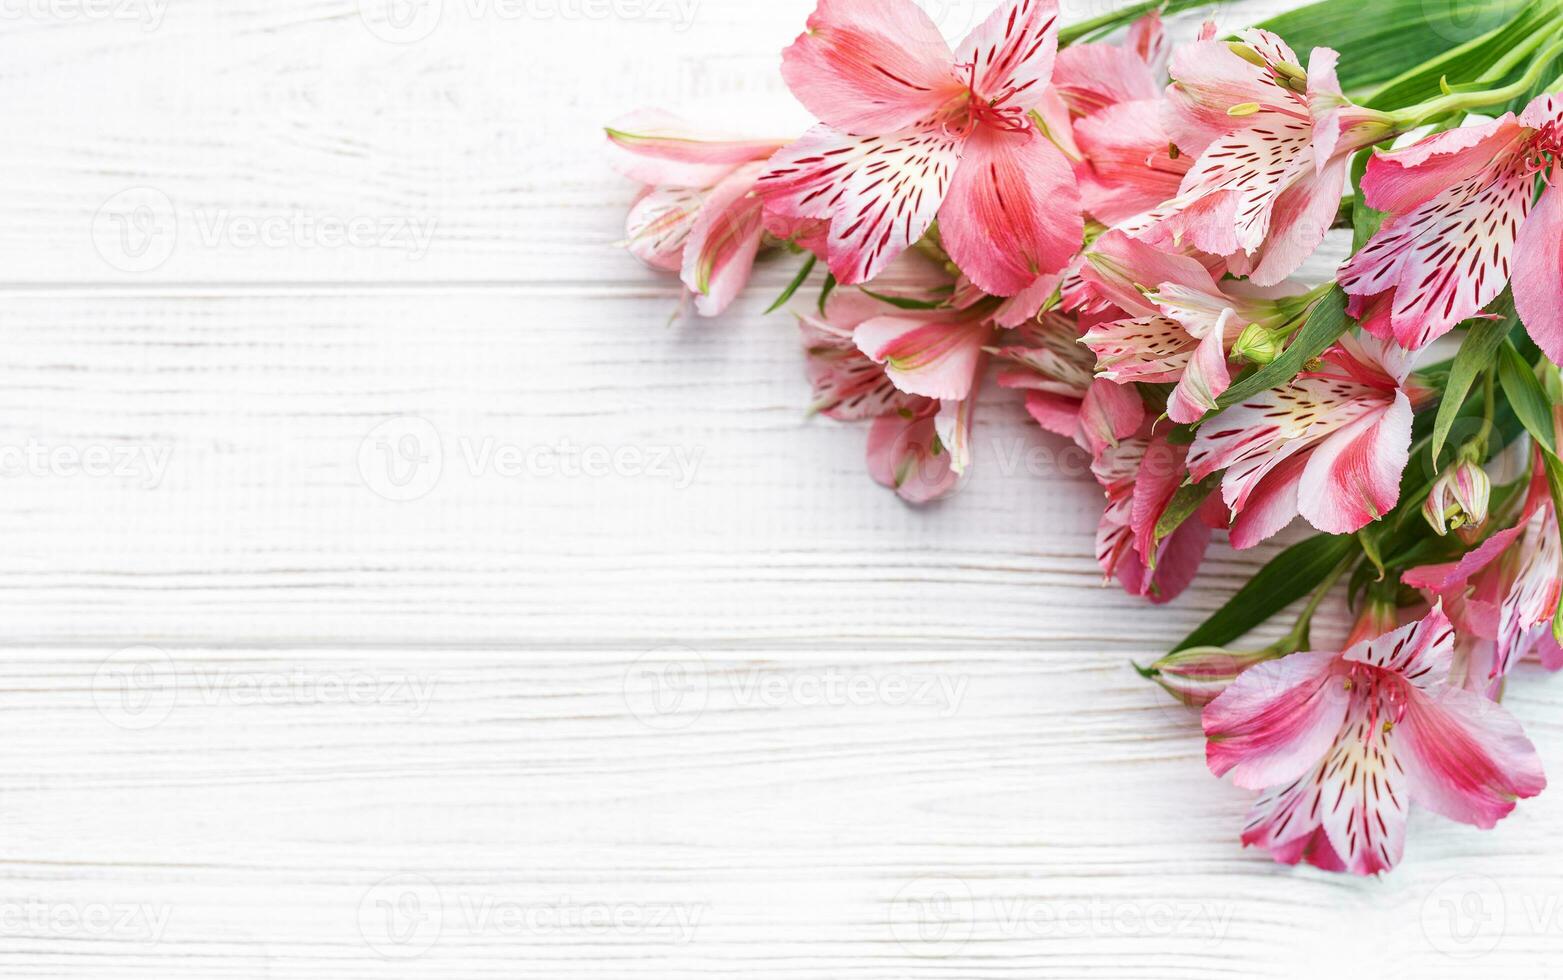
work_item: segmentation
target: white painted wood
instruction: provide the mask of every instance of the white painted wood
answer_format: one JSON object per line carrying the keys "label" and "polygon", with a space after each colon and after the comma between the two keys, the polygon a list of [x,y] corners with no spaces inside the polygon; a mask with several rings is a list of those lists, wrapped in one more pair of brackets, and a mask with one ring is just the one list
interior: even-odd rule
{"label": "white painted wood", "polygon": [[[352,0],[127,1],[128,21],[60,3],[5,6],[0,51],[9,124],[0,148],[0,489],[0,975],[19,978],[842,977],[1556,976],[1563,940],[1563,873],[1553,841],[1563,805],[1546,795],[1489,835],[1418,818],[1404,868],[1379,883],[1281,869],[1236,845],[1247,796],[1207,775],[1195,720],[1129,671],[1198,623],[1274,552],[1214,552],[1199,587],[1168,609],[1151,609],[1101,585],[1090,550],[1100,499],[1062,443],[1037,433],[1002,392],[983,403],[975,479],[951,502],[926,512],[904,508],[864,474],[862,429],[809,420],[794,327],[759,313],[792,273],[773,261],[727,318],[668,325],[678,291],[612,248],[631,189],[601,163],[597,125],[638,104],[695,104],[793,126],[774,64],[810,4],[700,0],[687,20],[536,16],[538,11],[677,10],[561,0],[518,19],[450,0],[430,37],[404,45],[377,38]],[[1509,700],[1550,763],[1563,758],[1559,685],[1526,672]],[[178,232],[119,250],[115,217],[128,200]],[[609,476],[563,474],[549,453],[561,447],[622,455]],[[380,237],[388,220],[434,230],[417,257]],[[993,4],[932,3],[951,34]],[[331,247],[320,232],[370,218],[370,241]],[[392,472],[382,456],[434,456],[442,465]],[[1226,5],[1221,21],[1233,26],[1278,3]],[[251,243],[246,220],[279,236]]]}

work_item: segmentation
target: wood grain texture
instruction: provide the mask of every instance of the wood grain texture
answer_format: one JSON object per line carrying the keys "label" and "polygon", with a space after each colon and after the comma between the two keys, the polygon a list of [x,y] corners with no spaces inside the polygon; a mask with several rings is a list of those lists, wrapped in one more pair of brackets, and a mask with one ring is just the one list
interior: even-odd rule
{"label": "wood grain texture", "polygon": [[[768,126],[798,126],[776,73],[776,54],[803,25],[808,1],[445,3],[427,38],[390,44],[377,0],[139,0],[92,17],[43,6],[0,20],[0,65],[10,125],[0,147],[0,475],[0,976],[105,980],[384,978],[1075,978],[1556,976],[1563,958],[1563,871],[1554,842],[1563,804],[1546,795],[1488,834],[1418,817],[1403,868],[1375,883],[1281,869],[1236,844],[1248,797],[1206,773],[1195,719],[1129,671],[1190,629],[1275,552],[1214,550],[1198,588],[1157,610],[1103,587],[1090,550],[1101,499],[1064,443],[1038,433],[1004,392],[983,401],[974,478],[952,501],[926,512],[904,508],[865,476],[862,429],[810,419],[793,324],[759,315],[793,270],[767,262],[750,294],[723,320],[669,324],[678,291],[613,248],[632,189],[603,165],[597,125],[639,104],[696,105]],[[1550,764],[1563,765],[1563,688],[1527,670],[1508,699]],[[932,0],[940,26],[957,35],[994,3]],[[1218,18],[1233,27],[1291,3],[1224,4]],[[1105,9],[1090,0],[1063,4],[1067,20]]]}

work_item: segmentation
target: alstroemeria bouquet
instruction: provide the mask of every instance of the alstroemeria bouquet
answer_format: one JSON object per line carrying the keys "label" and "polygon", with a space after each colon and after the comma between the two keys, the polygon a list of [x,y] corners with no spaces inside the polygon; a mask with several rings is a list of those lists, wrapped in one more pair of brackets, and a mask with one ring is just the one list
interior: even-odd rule
{"label": "alstroemeria bouquet", "polygon": [[[949,495],[972,463],[973,409],[985,378],[1021,392],[1032,418],[1089,453],[1107,501],[1096,548],[1105,575],[1153,602],[1170,602],[1192,582],[1215,531],[1250,549],[1301,519],[1322,533],[1286,550],[1147,676],[1202,712],[1210,769],[1262,794],[1241,837],[1285,862],[1369,875],[1398,862],[1411,806],[1488,829],[1546,784],[1536,751],[1501,702],[1506,676],[1525,657],[1563,667],[1559,506],[1563,498],[1563,381],[1563,0],[1469,0],[1461,12],[1492,17],[1486,32],[1463,39],[1422,0],[1374,0],[1330,0],[1229,37],[1210,25],[1171,49],[1162,18],[1198,8],[1191,0],[1142,3],[1087,24],[1061,28],[1055,0],[1008,0],[953,49],[914,0],[822,0],[781,61],[782,77],[819,124],[790,141],[716,136],[662,114],[638,113],[608,128],[622,171],[645,186],[629,212],[628,249],[652,267],[680,274],[699,314],[719,315],[743,288],[762,249],[797,255],[802,268],[775,308],[792,300],[820,261],[829,267],[819,298],[798,315],[818,413],[868,423],[869,473],[913,505]],[[1341,649],[1315,649],[1309,625],[1340,584],[1359,619]],[[1292,279],[1335,231],[1355,240],[1352,256],[1322,285]],[[1252,653],[1222,649],[1304,598],[1305,610],[1284,640]]]}

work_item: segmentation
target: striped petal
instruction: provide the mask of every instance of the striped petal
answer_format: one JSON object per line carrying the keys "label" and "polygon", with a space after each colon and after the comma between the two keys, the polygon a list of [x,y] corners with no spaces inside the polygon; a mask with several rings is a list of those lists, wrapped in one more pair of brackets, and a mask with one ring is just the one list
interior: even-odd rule
{"label": "striped petal", "polygon": [[696,189],[677,187],[658,187],[643,193],[629,211],[626,222],[626,249],[652,269],[667,272],[677,272],[682,269],[685,246],[704,203],[704,195]]}
{"label": "striped petal", "polygon": [[1413,411],[1406,393],[1397,391],[1392,404],[1386,409],[1364,415],[1325,438],[1313,452],[1304,473],[1299,490],[1299,512],[1316,528],[1330,534],[1352,534],[1389,513],[1399,502],[1402,477],[1409,458],[1412,435]]}
{"label": "striped petal", "polygon": [[1395,732],[1401,736],[1398,757],[1403,764],[1414,802],[1452,820],[1488,829],[1512,812],[1518,799],[1536,796],[1547,786],[1539,755],[1515,718],[1504,708],[1478,693],[1449,686],[1432,694],[1415,694],[1407,699],[1405,717]]}
{"label": "striped petal", "polygon": [[792,92],[817,119],[838,130],[861,135],[890,132],[906,128],[929,116],[959,91],[950,48],[929,16],[911,0],[821,0],[808,21],[808,29],[783,55],[782,74]]}
{"label": "striped petal", "polygon": [[[1390,218],[1375,237],[1341,269],[1340,285],[1359,302],[1391,292],[1390,330],[1398,345],[1417,351],[1481,310],[1500,295],[1511,276],[1511,256],[1534,199],[1534,180],[1528,175],[1523,153],[1506,152],[1488,159],[1486,167],[1453,184],[1444,184],[1441,191],[1412,210]],[[1416,195],[1410,190],[1398,192],[1401,200]]]}
{"label": "striped petal", "polygon": [[1040,276],[1061,272],[1080,250],[1084,231],[1078,190],[1072,168],[1061,152],[1037,132],[1011,133],[980,125],[967,142],[939,216],[941,239],[952,259],[973,282],[990,295],[1010,297],[1032,286]]}
{"label": "striped petal", "polygon": [[791,217],[830,219],[829,265],[839,282],[854,285],[875,277],[894,259],[924,235],[944,201],[960,157],[960,141],[932,129],[908,130],[888,136],[852,137],[821,125],[773,157],[757,188],[769,209]]}
{"label": "striped petal", "polygon": [[[806,355],[806,372],[814,391],[813,410],[839,421],[855,421],[869,419],[911,408],[919,403],[919,398],[904,393],[895,387],[881,366],[862,353],[853,339],[851,328],[841,329],[841,312],[837,298],[832,296],[830,321],[810,315],[798,318]],[[865,319],[882,312],[883,305],[864,297],[875,309]]]}
{"label": "striped petal", "polygon": [[1177,381],[1190,362],[1200,343],[1177,322],[1162,315],[1120,321],[1092,329],[1081,340],[1098,356],[1098,369],[1102,376],[1121,384],[1137,383],[1169,383]]}
{"label": "striped petal", "polygon": [[1207,739],[1207,764],[1218,777],[1231,773],[1235,784],[1246,789],[1261,789],[1293,781],[1311,768],[1327,751],[1341,731],[1349,706],[1349,695],[1337,676],[1335,652],[1301,653],[1259,665],[1241,675],[1231,688],[1204,710],[1203,726]]}
{"label": "striped petal", "polygon": [[976,95],[990,103],[1028,110],[1035,107],[1041,99],[1051,79],[1058,45],[1058,0],[1007,0],[967,37],[956,50],[955,59],[972,81],[971,88]]}

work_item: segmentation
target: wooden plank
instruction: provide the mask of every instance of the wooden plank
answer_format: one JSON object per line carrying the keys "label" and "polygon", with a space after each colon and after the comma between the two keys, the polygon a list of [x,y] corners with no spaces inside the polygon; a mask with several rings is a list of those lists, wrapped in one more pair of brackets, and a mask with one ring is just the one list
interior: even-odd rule
{"label": "wooden plank", "polygon": [[[436,976],[705,977],[1159,977],[1368,975],[1541,977],[1556,973],[1561,868],[1538,858],[1536,842],[1561,815],[1555,795],[1529,802],[1491,834],[1417,816],[1405,866],[1381,882],[1281,869],[1235,843],[1248,797],[1204,773],[1195,722],[1101,652],[808,656],[706,649],[702,652],[422,652],[244,649],[7,651],[0,703],[0,776],[7,844],[0,869],[13,921],[0,937],[0,966],[9,976],[346,978]],[[1563,750],[1557,686],[1526,667],[1509,702],[1549,757]],[[116,910],[119,931],[70,919],[98,905]],[[1493,887],[1502,935],[1470,916]],[[1476,930],[1458,944],[1447,916]]]}

